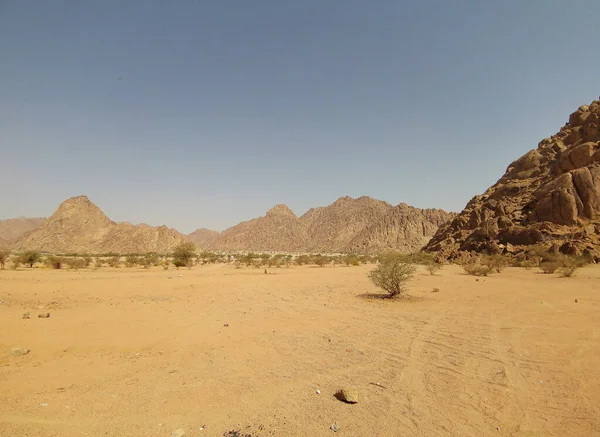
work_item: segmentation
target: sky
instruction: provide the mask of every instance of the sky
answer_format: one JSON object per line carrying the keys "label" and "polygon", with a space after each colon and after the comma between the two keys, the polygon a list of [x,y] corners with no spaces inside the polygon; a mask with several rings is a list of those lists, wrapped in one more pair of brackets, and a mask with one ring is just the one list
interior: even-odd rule
{"label": "sky", "polygon": [[470,199],[496,182],[511,162],[560,129],[572,111],[600,96],[599,0],[453,0],[301,0],[160,1],[156,0],[0,0],[0,218],[48,216],[68,197],[85,194],[113,220],[171,226],[185,233],[204,227],[220,230],[264,213],[275,204],[285,203],[299,216],[312,207],[328,205],[340,197],[366,195],[390,202],[460,211]]}

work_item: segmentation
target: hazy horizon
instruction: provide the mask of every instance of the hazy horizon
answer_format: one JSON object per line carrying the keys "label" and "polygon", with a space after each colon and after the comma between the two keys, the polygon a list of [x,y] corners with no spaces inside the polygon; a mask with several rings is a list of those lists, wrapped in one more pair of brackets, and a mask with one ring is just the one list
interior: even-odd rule
{"label": "hazy horizon", "polygon": [[272,207],[283,202],[299,216],[312,207],[326,206],[342,196],[368,196],[391,203],[459,212],[475,194],[480,194],[501,177],[508,165],[561,127],[576,108],[599,97],[599,58],[593,54],[600,37],[600,1],[555,2],[509,0],[492,5],[473,0],[412,2],[394,1],[327,3],[319,1],[232,1],[181,4],[110,0],[102,3],[73,2],[5,2],[0,5],[0,53],[7,62],[0,71],[0,145],[0,219],[49,216],[65,199],[84,193],[114,221],[166,225],[187,234],[198,228],[221,230],[263,214]]}

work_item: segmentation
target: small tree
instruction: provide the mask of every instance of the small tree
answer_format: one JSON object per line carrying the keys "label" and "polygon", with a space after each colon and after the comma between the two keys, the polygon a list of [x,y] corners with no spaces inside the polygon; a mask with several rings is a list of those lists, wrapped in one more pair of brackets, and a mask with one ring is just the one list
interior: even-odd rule
{"label": "small tree", "polygon": [[369,277],[376,286],[386,291],[389,298],[400,297],[406,292],[408,280],[412,277],[416,269],[414,265],[407,263],[399,256],[393,256],[390,255],[380,258],[380,264],[373,270],[369,273]]}
{"label": "small tree", "polygon": [[0,269],[5,269],[5,265],[7,260],[10,255],[11,252],[8,249],[0,248]]}
{"label": "small tree", "polygon": [[127,267],[131,268],[136,266],[138,263],[138,257],[135,255],[131,254],[127,256],[126,257],[125,262]]}
{"label": "small tree", "polygon": [[194,244],[190,242],[183,242],[174,249],[173,254],[173,263],[177,268],[185,266],[191,266],[193,262],[193,259],[196,254],[196,249]]}
{"label": "small tree", "polygon": [[35,250],[31,250],[26,252],[21,255],[21,263],[29,265],[31,269],[35,263],[41,258],[41,256],[40,252]]}
{"label": "small tree", "polygon": [[320,267],[322,267],[326,265],[329,261],[328,257],[321,255],[317,255],[312,258],[312,262],[316,265]]}

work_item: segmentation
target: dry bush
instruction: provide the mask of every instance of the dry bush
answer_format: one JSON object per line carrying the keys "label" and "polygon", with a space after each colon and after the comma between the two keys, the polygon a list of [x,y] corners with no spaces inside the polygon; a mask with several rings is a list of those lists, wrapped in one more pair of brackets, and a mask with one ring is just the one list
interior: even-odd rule
{"label": "dry bush", "polygon": [[573,276],[576,271],[581,267],[577,265],[571,265],[569,266],[564,266],[559,269],[559,273],[561,277],[565,278],[569,278]]}
{"label": "dry bush", "polygon": [[344,263],[348,266],[359,266],[360,264],[360,260],[358,256],[351,254],[349,255],[347,255],[344,259]]}
{"label": "dry bush", "polygon": [[561,266],[561,263],[556,261],[544,261],[540,262],[539,267],[545,275],[546,274],[552,274],[558,270]]}
{"label": "dry bush", "polygon": [[5,266],[6,262],[10,255],[10,250],[4,248],[0,248],[0,269],[5,269]]}
{"label": "dry bush", "polygon": [[69,257],[64,260],[64,264],[66,264],[70,270],[71,269],[77,270],[81,268],[85,268],[85,261],[83,258],[75,257]]}
{"label": "dry bush", "polygon": [[173,263],[177,268],[185,266],[189,267],[193,266],[193,261],[196,254],[196,248],[194,244],[190,242],[184,242],[175,247],[173,254]]}
{"label": "dry bush", "polygon": [[120,256],[112,256],[106,260],[106,263],[111,267],[115,268],[119,268],[121,265],[121,260]]}
{"label": "dry bush", "polygon": [[314,264],[317,266],[322,267],[331,261],[328,258],[328,257],[320,255],[315,255],[317,256],[313,256],[311,260],[313,264]]}
{"label": "dry bush", "polygon": [[167,271],[169,269],[170,261],[166,258],[162,260],[161,264],[164,271]]}
{"label": "dry bush", "polygon": [[400,257],[387,256],[381,260],[377,267],[369,273],[369,277],[376,286],[387,292],[389,298],[400,297],[407,291],[407,282],[413,277],[416,268],[413,264],[407,263]]}
{"label": "dry bush", "polygon": [[63,267],[64,263],[65,262],[63,257],[57,256],[49,256],[45,261],[46,265],[54,269],[60,269]]}
{"label": "dry bush", "polygon": [[489,267],[492,270],[498,272],[496,273],[501,273],[504,268],[508,266],[510,262],[510,259],[504,256],[500,255],[491,255],[486,257],[482,260],[482,264]]}
{"label": "dry bush", "polygon": [[13,270],[17,270],[21,264],[22,262],[20,257],[12,257],[11,260],[10,268]]}
{"label": "dry bush", "polygon": [[487,276],[493,272],[493,268],[489,266],[476,263],[463,264],[463,268],[467,274],[474,276]]}
{"label": "dry bush", "polygon": [[307,264],[310,262],[310,257],[307,255],[300,255],[295,258],[295,263],[300,266]]}
{"label": "dry bush", "polygon": [[432,262],[430,263],[425,265],[426,270],[431,274],[429,275],[433,275],[442,268],[442,264],[436,262]]}

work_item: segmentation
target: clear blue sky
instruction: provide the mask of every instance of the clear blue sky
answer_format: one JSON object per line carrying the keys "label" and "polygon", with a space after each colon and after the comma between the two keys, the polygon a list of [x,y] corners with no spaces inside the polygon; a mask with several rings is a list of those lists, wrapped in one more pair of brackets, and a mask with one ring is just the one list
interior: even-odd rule
{"label": "clear blue sky", "polygon": [[50,215],[65,198],[84,193],[114,220],[168,225],[187,233],[198,227],[221,229],[262,214],[276,203],[285,203],[299,215],[311,207],[329,204],[339,197],[367,195],[391,202],[459,211],[474,194],[481,193],[501,176],[509,163],[558,130],[578,106],[590,102],[600,94],[600,0],[405,1],[397,0],[313,0],[99,1],[0,0],[0,218]]}

